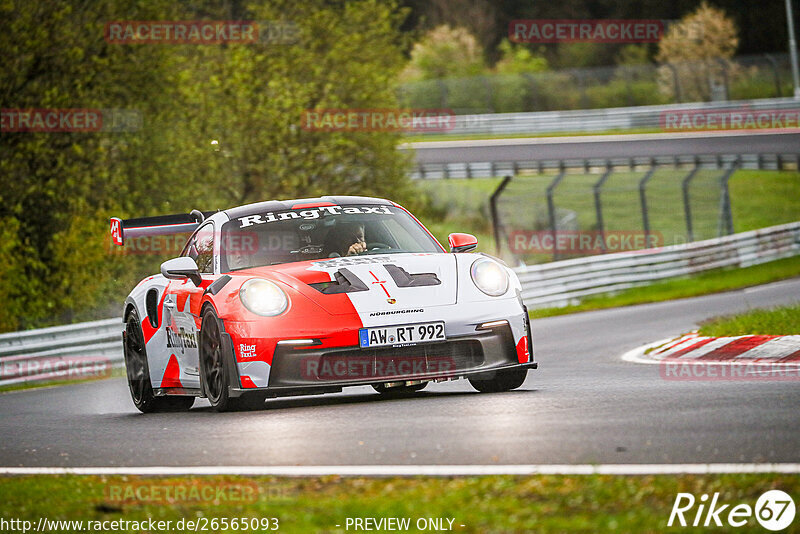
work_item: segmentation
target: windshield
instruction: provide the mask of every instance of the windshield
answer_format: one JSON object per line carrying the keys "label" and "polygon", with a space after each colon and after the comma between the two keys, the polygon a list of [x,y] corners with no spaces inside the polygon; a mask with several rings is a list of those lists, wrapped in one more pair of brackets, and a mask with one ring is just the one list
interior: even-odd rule
{"label": "windshield", "polygon": [[417,221],[402,209],[384,205],[356,205],[352,206],[327,206],[253,214],[236,218],[224,224],[222,228],[221,253],[222,272],[239,270],[253,267],[356,255],[396,253],[432,253],[443,252],[438,244]]}

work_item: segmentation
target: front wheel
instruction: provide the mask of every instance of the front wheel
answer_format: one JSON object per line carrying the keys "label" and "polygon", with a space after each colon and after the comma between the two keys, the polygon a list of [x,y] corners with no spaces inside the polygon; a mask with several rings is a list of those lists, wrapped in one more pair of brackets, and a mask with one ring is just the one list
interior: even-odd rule
{"label": "front wheel", "polygon": [[263,408],[266,395],[254,392],[240,397],[232,397],[229,390],[232,385],[232,378],[223,348],[220,322],[213,310],[209,307],[203,315],[200,334],[199,358],[203,388],[210,404],[215,411],[221,412]]}
{"label": "front wheel", "polygon": [[496,371],[494,377],[489,379],[469,378],[470,384],[478,391],[483,393],[494,392],[502,392],[512,390],[521,386],[524,382],[527,375],[527,369],[510,369],[512,370]]}
{"label": "front wheel", "polygon": [[132,309],[126,318],[124,344],[124,357],[129,388],[133,402],[137,409],[143,413],[185,411],[189,410],[194,402],[194,397],[188,396],[155,396],[151,383],[145,343],[137,312]]}

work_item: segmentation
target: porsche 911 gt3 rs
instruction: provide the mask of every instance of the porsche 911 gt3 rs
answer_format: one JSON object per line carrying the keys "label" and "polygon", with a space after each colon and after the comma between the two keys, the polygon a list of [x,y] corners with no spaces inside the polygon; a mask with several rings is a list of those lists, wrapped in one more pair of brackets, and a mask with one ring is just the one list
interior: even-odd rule
{"label": "porsche 911 gt3 rs", "polygon": [[129,388],[135,406],[143,412],[190,409],[196,397],[205,397],[216,410],[223,411],[262,405],[267,397],[336,392],[347,386],[372,385],[380,394],[407,393],[423,389],[429,382],[465,378],[480,392],[498,392],[516,388],[523,384],[528,370],[536,368],[527,311],[520,296],[520,284],[514,272],[497,259],[473,252],[478,241],[470,234],[450,234],[448,253],[415,217],[393,201],[363,197],[326,197],[311,199],[262,202],[215,212],[111,221],[112,241],[122,246],[126,238],[180,232],[192,232],[180,256],[162,263],[160,274],[143,279],[125,299],[123,343]]}

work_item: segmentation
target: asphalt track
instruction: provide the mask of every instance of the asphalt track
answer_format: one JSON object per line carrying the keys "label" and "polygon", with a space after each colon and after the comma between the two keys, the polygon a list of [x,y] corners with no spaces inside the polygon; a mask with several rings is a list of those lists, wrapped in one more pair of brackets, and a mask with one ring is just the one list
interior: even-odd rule
{"label": "asphalt track", "polygon": [[465,380],[432,385],[412,399],[383,400],[369,388],[354,388],[335,395],[270,400],[262,411],[216,414],[199,400],[189,413],[142,415],[133,409],[124,379],[0,394],[0,466],[228,466],[594,464],[800,462],[800,383],[796,381],[701,382],[667,381],[660,377],[658,366],[625,362],[619,356],[635,346],[685,332],[706,317],[745,309],[800,300],[800,279],[725,294],[536,320],[533,325],[535,349],[541,369],[531,372],[520,391],[485,395],[474,392]]}
{"label": "asphalt track", "polygon": [[709,155],[728,154],[797,154],[800,150],[800,132],[794,130],[787,132],[706,132],[614,135],[568,137],[501,139],[428,142],[405,144],[402,148],[413,148],[417,164],[438,163],[456,163],[499,162],[599,158],[603,159],[637,157]]}

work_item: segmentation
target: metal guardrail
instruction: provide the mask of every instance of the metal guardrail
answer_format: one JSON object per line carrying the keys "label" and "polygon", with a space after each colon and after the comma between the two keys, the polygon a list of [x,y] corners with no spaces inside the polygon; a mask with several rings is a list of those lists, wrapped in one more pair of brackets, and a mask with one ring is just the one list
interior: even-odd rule
{"label": "metal guardrail", "polygon": [[707,240],[642,251],[625,252],[592,256],[537,265],[526,266],[515,269],[522,283],[522,297],[528,307],[557,307],[577,303],[581,298],[596,294],[613,292],[649,284],[660,280],[690,275],[712,269],[727,267],[745,267],[800,254],[800,222],[786,224]]}
{"label": "metal guardrail", "polygon": [[633,170],[641,166],[682,167],[692,166],[703,169],[723,169],[735,164],[741,169],[764,170],[800,170],[800,154],[760,153],[762,154],[721,154],[610,158],[570,159],[545,159],[525,161],[500,161],[457,163],[430,163],[418,164],[409,175],[411,179],[489,178],[507,175],[530,174],[539,174],[550,171],[558,171],[566,169],[582,169],[587,173],[598,169],[609,168],[620,169],[627,168]]}
{"label": "metal guardrail", "polygon": [[[522,283],[522,297],[528,307],[557,306],[573,303],[586,296],[622,290],[669,278],[688,275],[716,268],[732,266],[744,267],[800,254],[800,222],[788,224],[702,241],[650,250],[609,254],[522,267],[515,269]],[[113,366],[123,364],[121,337],[123,325],[120,317],[106,320],[12,333],[0,334],[0,386],[27,382],[81,377],[106,372]]]}
{"label": "metal guardrail", "polygon": [[34,330],[0,334],[0,386],[36,381],[79,378],[100,375],[109,372],[111,367],[119,365],[123,362],[121,338],[123,327],[121,318],[110,319]]}
{"label": "metal guardrail", "polygon": [[445,132],[449,135],[486,134],[495,135],[524,134],[538,134],[558,132],[603,132],[611,130],[649,129],[662,127],[662,115],[669,112],[693,112],[723,110],[745,110],[754,111],[777,110],[799,110],[800,101],[790,97],[764,99],[673,104],[612,108],[558,111],[455,115],[454,127]]}

